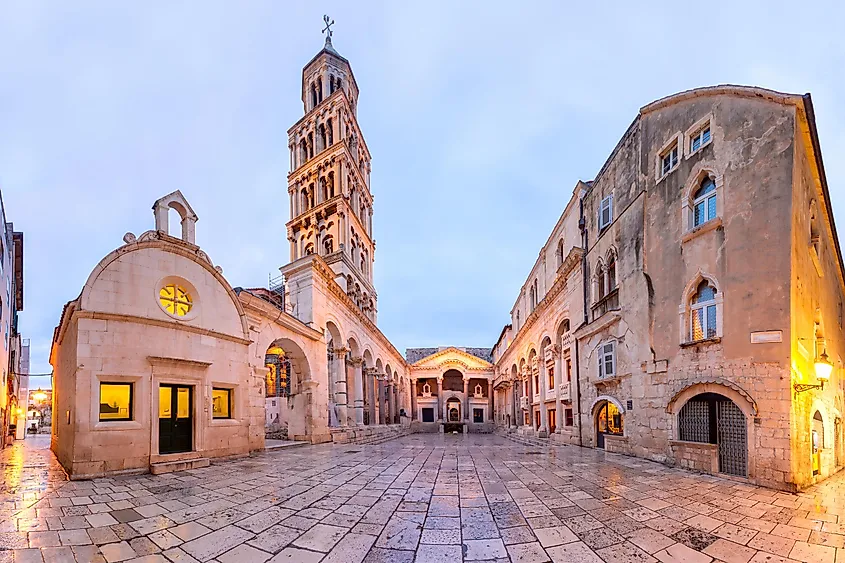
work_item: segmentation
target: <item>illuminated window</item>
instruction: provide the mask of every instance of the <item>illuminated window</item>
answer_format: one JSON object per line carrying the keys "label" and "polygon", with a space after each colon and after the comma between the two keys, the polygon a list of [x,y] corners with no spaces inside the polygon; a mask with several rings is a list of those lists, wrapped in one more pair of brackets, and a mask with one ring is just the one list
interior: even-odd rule
{"label": "illuminated window", "polygon": [[132,420],[132,397],[133,385],[130,383],[100,383],[100,396],[99,421],[125,421]]}
{"label": "illuminated window", "polygon": [[701,282],[692,298],[690,306],[691,319],[690,336],[692,341],[702,340],[708,338],[712,338],[717,336],[717,322],[716,289],[705,280]]}
{"label": "illuminated window", "polygon": [[693,197],[693,227],[697,227],[708,221],[716,218],[717,213],[716,190],[716,186],[713,180],[708,176],[702,180],[699,188],[695,193]]}
{"label": "illuminated window", "polygon": [[232,391],[231,389],[213,388],[212,393],[212,410],[213,418],[222,418],[226,419],[231,418],[231,410]]}
{"label": "illuminated window", "polygon": [[191,311],[193,304],[191,295],[183,288],[175,284],[171,283],[161,288],[159,298],[161,305],[169,314],[176,316],[185,316]]}
{"label": "illuminated window", "polygon": [[704,127],[698,130],[690,139],[690,153],[694,153],[710,142],[711,136],[710,126],[708,122]]}

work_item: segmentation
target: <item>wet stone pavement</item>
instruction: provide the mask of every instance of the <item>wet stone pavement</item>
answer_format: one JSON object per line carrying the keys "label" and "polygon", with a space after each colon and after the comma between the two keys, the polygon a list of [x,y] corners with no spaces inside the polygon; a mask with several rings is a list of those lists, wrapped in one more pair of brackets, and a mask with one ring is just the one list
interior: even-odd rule
{"label": "wet stone pavement", "polygon": [[769,562],[793,561],[845,563],[845,475],[841,474],[804,494],[794,495],[673,469],[642,460],[574,447],[531,448],[495,435],[413,435],[379,445],[360,446],[323,445],[264,453],[240,460],[218,462],[207,468],[159,476],[148,475],[67,482],[42,437],[0,452],[4,482],[0,494],[0,563],[19,562],[252,563],[274,562],[373,563],[488,561],[523,563],[548,562]]}

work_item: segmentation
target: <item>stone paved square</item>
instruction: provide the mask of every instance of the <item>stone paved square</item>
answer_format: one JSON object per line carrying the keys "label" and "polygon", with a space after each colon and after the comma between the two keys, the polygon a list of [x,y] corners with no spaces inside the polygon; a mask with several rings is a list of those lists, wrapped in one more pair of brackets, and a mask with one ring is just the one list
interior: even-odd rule
{"label": "stone paved square", "polygon": [[[105,478],[88,481],[67,481],[48,449],[31,444],[6,449],[0,458],[6,481],[0,497],[0,561],[176,563],[278,562],[367,563],[480,561],[545,562],[595,561],[609,563],[671,561],[786,561],[845,561],[845,475],[840,474],[799,495],[752,486],[744,482],[700,475],[639,459],[571,446],[529,447],[496,434],[444,435],[414,434],[377,445],[360,445],[353,449],[330,444],[267,452],[178,473]],[[101,504],[103,511],[83,510]]]}

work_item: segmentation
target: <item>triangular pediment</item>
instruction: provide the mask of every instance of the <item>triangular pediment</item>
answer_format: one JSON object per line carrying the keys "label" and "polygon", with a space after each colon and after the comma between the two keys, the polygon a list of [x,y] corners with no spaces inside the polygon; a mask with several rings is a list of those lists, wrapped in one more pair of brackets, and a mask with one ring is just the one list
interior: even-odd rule
{"label": "triangular pediment", "polygon": [[446,347],[411,364],[411,368],[437,368],[446,367],[451,364],[457,369],[491,369],[493,364],[458,348],[454,347]]}

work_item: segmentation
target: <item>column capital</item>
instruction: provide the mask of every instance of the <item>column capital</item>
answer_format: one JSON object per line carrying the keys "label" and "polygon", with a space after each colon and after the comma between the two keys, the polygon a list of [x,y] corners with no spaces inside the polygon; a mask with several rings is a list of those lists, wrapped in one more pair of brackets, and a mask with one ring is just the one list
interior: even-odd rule
{"label": "column capital", "polygon": [[337,356],[341,356],[342,357],[346,355],[350,350],[349,348],[341,346],[342,347],[337,347],[332,349],[333,354]]}
{"label": "column capital", "polygon": [[359,367],[363,365],[363,358],[361,357],[354,357],[350,359],[350,363],[355,367]]}

